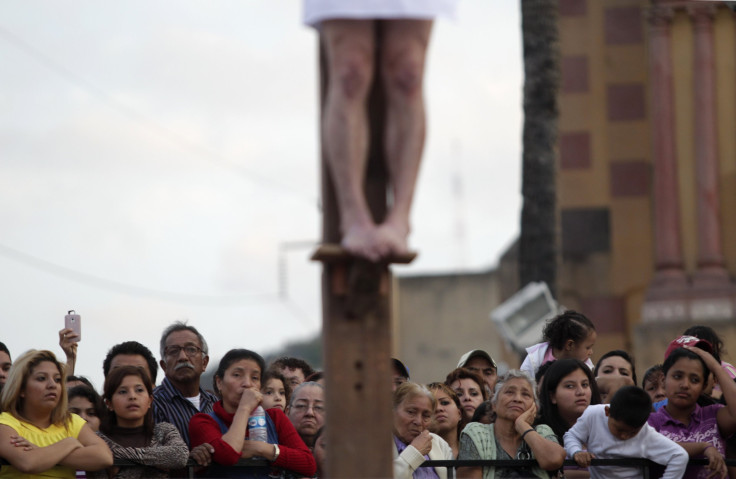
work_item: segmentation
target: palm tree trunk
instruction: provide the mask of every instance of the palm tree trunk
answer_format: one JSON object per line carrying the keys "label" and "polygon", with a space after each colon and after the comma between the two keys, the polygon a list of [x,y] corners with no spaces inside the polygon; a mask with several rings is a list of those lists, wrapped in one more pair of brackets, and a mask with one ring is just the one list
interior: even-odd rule
{"label": "palm tree trunk", "polygon": [[556,292],[556,221],[555,146],[557,138],[557,119],[558,115],[557,96],[559,84],[559,45],[557,25],[557,0],[521,0],[524,69],[525,74],[523,103],[524,107],[522,193],[523,200],[519,257],[520,287],[534,281],[545,281],[554,296]]}

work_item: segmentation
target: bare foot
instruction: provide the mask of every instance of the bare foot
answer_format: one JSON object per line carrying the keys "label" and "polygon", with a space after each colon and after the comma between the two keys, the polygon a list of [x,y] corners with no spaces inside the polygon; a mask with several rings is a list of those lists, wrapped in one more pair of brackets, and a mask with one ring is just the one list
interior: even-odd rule
{"label": "bare foot", "polygon": [[378,226],[378,241],[386,247],[389,252],[386,256],[391,254],[396,255],[401,255],[409,253],[407,239],[409,231],[408,225],[399,225],[394,222],[387,221]]}
{"label": "bare foot", "polygon": [[346,250],[353,255],[365,258],[371,261],[376,262],[390,253],[389,247],[383,242],[379,240],[378,228],[373,223],[366,225],[353,225],[346,228],[340,245]]}

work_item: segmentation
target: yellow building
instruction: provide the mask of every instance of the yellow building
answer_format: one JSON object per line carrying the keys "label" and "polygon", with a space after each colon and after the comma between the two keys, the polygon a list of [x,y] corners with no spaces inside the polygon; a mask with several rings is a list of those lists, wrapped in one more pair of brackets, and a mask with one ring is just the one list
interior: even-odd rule
{"label": "yellow building", "polygon": [[[558,261],[557,298],[564,306],[583,312],[595,322],[599,335],[593,360],[610,349],[625,349],[633,353],[641,371],[662,360],[667,344],[692,324],[707,324],[714,328],[729,347],[736,348],[736,162],[736,14],[722,2],[666,0],[559,0],[560,84],[557,162]],[[488,320],[488,312],[518,289],[513,248],[498,271],[468,275],[398,278],[394,351],[420,374],[417,380],[429,380],[424,371],[448,370],[467,349],[485,347],[513,367],[516,357],[500,345],[498,334]],[[414,338],[412,330],[423,324],[437,336]],[[445,297],[453,307],[438,306],[437,299]]]}
{"label": "yellow building", "polygon": [[558,277],[560,303],[588,314],[600,330],[596,356],[610,349],[622,347],[634,353],[642,369],[661,360],[667,343],[692,324],[710,324],[728,344],[736,344],[736,288],[732,278],[736,270],[736,39],[734,12],[721,2],[649,0],[559,0],[559,24],[562,80],[559,96],[560,105],[557,184],[561,259]]}

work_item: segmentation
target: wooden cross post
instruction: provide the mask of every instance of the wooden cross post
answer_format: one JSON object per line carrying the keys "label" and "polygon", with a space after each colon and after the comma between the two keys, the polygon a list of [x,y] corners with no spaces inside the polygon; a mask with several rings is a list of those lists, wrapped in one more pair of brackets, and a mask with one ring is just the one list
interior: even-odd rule
{"label": "wooden cross post", "polygon": [[[392,422],[391,393],[391,305],[390,301],[391,273],[387,262],[375,263],[348,255],[339,247],[340,239],[338,206],[323,146],[321,166],[323,221],[323,243],[312,258],[323,262],[322,289],[323,319],[323,349],[326,378],[326,424],[327,454],[326,477],[331,478],[389,478],[393,476],[391,440]],[[384,218],[387,208],[387,169],[385,165],[383,133],[385,101],[380,82],[374,82],[369,104],[370,129],[371,133],[365,187],[365,195],[374,218],[378,223]],[[320,79],[322,106],[324,104],[328,78],[324,48],[320,43]],[[410,262],[415,255],[408,255],[392,262]],[[381,55],[376,53],[376,66]]]}

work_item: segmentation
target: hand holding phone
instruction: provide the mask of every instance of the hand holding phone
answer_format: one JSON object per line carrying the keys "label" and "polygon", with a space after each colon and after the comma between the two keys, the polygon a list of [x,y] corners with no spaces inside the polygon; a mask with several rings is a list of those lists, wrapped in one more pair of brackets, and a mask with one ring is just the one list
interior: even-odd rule
{"label": "hand holding phone", "polygon": [[81,319],[80,315],[76,314],[74,310],[70,310],[65,317],[65,329],[71,330],[72,337],[67,339],[72,342],[79,342],[81,339]]}

